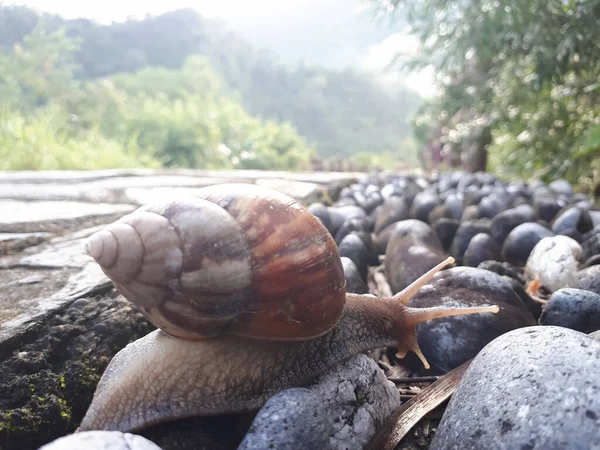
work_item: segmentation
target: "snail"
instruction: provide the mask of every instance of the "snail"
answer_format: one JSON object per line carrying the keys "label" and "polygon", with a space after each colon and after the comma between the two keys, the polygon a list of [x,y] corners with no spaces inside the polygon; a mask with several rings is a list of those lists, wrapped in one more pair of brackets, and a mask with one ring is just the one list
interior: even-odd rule
{"label": "snail", "polygon": [[134,431],[156,423],[197,415],[215,415],[256,410],[270,397],[281,390],[304,385],[337,363],[367,350],[389,346],[397,347],[400,358],[412,350],[428,365],[417,344],[415,326],[418,322],[453,315],[499,311],[497,306],[477,308],[409,308],[405,304],[434,274],[453,261],[450,257],[392,298],[346,293],[343,269],[335,242],[322,223],[298,202],[279,192],[253,185],[222,184],[201,189],[198,197],[142,207],[88,238],[86,248],[122,295],[138,306],[140,310],[158,329],[122,349],[111,361],[103,375],[79,430],[103,430]]}

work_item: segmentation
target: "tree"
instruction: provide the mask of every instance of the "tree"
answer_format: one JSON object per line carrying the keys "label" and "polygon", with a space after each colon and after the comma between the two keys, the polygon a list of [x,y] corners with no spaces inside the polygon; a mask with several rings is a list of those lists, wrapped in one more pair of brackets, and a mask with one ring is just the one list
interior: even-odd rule
{"label": "tree", "polygon": [[403,65],[409,68],[433,66],[441,94],[428,104],[418,122],[433,124],[425,139],[435,136],[436,129],[441,130],[446,152],[466,150],[464,144],[492,136],[490,160],[497,172],[508,175],[531,175],[546,178],[565,176],[576,182],[577,178],[598,177],[598,158],[600,147],[590,136],[595,135],[600,111],[596,105],[600,73],[600,2],[596,0],[469,0],[461,1],[427,0],[420,2],[401,0],[370,0],[377,13],[386,16],[400,14],[411,26],[410,32],[417,37],[421,47],[419,56]]}

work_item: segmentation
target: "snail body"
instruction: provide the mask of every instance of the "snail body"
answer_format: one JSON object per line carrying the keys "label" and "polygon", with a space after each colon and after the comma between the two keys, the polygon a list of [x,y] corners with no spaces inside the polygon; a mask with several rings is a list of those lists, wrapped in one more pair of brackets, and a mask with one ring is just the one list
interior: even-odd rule
{"label": "snail body", "polygon": [[452,262],[451,258],[438,265],[394,297],[388,298],[346,293],[343,268],[334,240],[319,220],[293,199],[277,192],[252,185],[233,184],[212,186],[202,190],[198,198],[142,207],[89,238],[86,248],[123,295],[138,306],[143,314],[159,329],[126,347],[115,356],[102,376],[89,409],[80,426],[81,431],[94,429],[132,431],[155,423],[193,415],[214,415],[258,409],[270,396],[283,389],[303,385],[337,363],[366,350],[388,346],[397,347],[400,358],[412,350],[427,364],[417,345],[415,326],[418,322],[445,316],[484,312],[497,312],[497,307],[471,308],[410,308],[404,305],[437,271]]}

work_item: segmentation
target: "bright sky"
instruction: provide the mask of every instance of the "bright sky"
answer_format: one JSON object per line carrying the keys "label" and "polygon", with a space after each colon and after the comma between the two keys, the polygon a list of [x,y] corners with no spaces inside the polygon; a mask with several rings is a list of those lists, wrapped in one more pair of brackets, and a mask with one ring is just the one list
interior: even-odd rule
{"label": "bright sky", "polygon": [[319,3],[319,0],[198,0],[164,0],[124,1],[106,0],[97,2],[81,0],[11,0],[6,3],[23,4],[49,12],[57,13],[66,18],[86,17],[105,23],[124,20],[129,16],[135,16],[142,19],[147,13],[157,15],[175,9],[194,8],[206,17],[238,18],[271,18],[300,13],[304,9],[310,9],[311,4]]}
{"label": "bright sky", "polygon": [[[123,21],[130,17],[142,18],[147,14],[158,15],[174,9],[193,8],[206,17],[216,17],[224,20],[235,29],[237,23],[245,21],[262,22],[266,27],[271,23],[276,23],[278,18],[294,15],[301,15],[305,11],[314,10],[316,4],[320,4],[324,0],[158,0],[131,1],[119,0],[102,0],[97,2],[88,0],[9,0],[4,3],[20,4],[57,14],[67,18],[85,17],[103,23],[114,21]],[[396,33],[372,48],[359,64],[365,69],[378,70],[385,67],[394,53],[400,50],[410,53],[416,49],[416,42],[409,37]],[[434,95],[432,73],[425,71],[417,73],[391,75],[386,78],[390,81],[401,79],[408,86],[426,97]]]}

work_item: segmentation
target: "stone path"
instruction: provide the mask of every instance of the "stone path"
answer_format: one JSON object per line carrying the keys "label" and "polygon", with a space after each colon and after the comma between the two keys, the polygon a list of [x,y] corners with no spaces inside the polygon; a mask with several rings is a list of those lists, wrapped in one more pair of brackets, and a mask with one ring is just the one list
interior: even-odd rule
{"label": "stone path", "polygon": [[193,196],[201,187],[217,183],[232,182],[254,183],[279,190],[307,203],[322,199],[331,189],[339,189],[363,175],[358,173],[305,173],[242,171],[215,172],[182,170],[172,171],[138,170],[94,171],[0,172],[0,291],[0,354],[11,352],[25,333],[38,329],[41,323],[78,298],[91,295],[109,285],[107,278],[83,251],[83,240],[103,225],[111,222],[142,204],[174,197]]}

